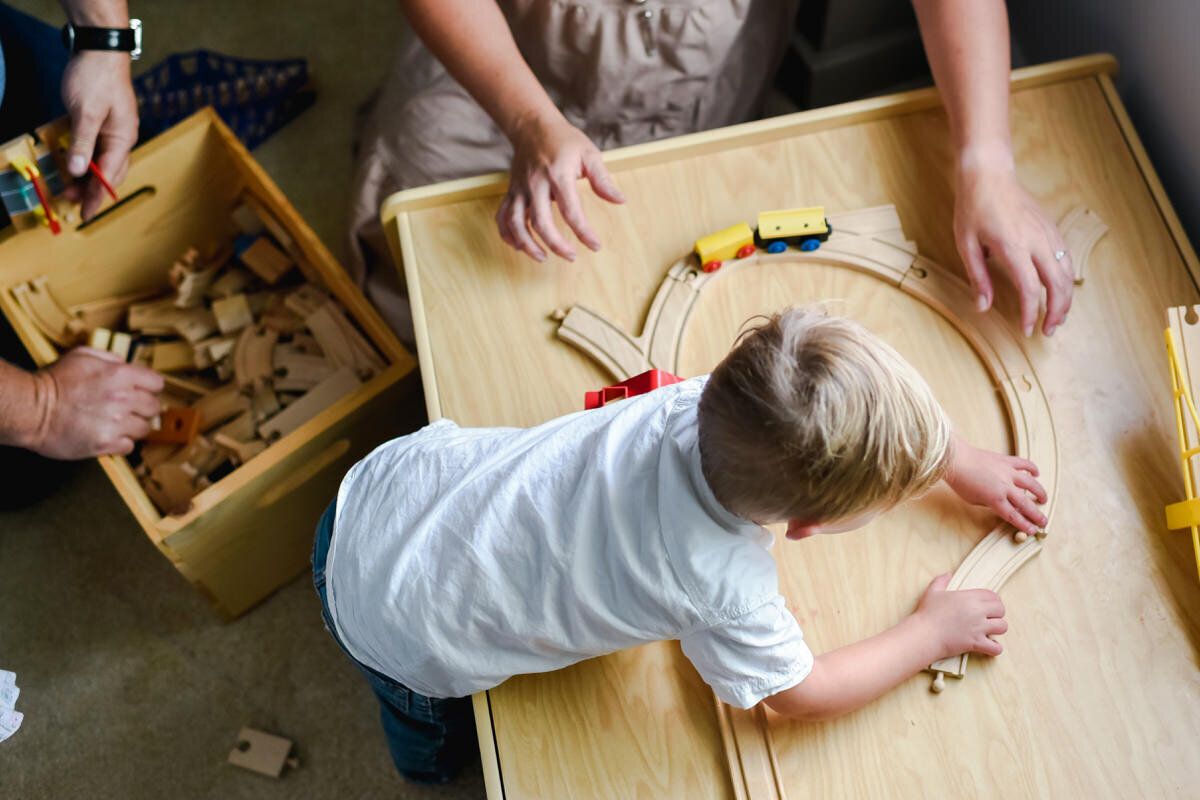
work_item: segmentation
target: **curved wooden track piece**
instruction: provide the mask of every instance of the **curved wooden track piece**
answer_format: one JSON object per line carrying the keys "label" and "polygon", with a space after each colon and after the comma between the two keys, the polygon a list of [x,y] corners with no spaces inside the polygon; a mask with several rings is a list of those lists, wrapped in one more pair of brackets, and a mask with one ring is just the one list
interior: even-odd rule
{"label": "curved wooden track piece", "polygon": [[[677,373],[680,343],[700,292],[721,275],[762,262],[780,261],[832,263],[869,274],[893,285],[937,311],[974,347],[998,388],[1011,423],[1014,454],[1035,461],[1048,496],[1044,511],[1052,519],[1057,490],[1058,456],[1057,440],[1047,396],[1017,336],[995,311],[978,314],[967,282],[916,252],[916,246],[905,238],[893,206],[884,206],[829,217],[836,233],[814,254],[791,250],[774,256],[763,253],[728,262],[717,273],[703,274],[690,256],[673,265],[654,296],[642,334],[634,338],[594,311],[576,305],[560,318],[559,337],[582,350],[621,381],[652,367]],[[784,800],[784,790],[763,709],[740,710],[717,701],[718,717],[737,800]],[[1040,552],[1045,532],[1028,539],[1006,522],[990,531],[965,558],[951,578],[950,589],[988,588],[996,592],[1021,565]],[[1064,231],[1078,270],[1106,228],[1093,213],[1080,207],[1064,218]],[[944,674],[962,678],[967,668],[966,653],[931,665],[934,692],[942,690]]]}
{"label": "curved wooden track piece", "polygon": [[236,343],[233,354],[234,370],[238,387],[248,391],[255,391],[262,387],[271,385],[274,373],[273,360],[273,351],[280,334],[277,331],[263,327],[247,326],[242,331]]}
{"label": "curved wooden track piece", "polygon": [[1079,206],[1074,208],[1060,221],[1059,228],[1071,257],[1075,273],[1074,283],[1078,285],[1084,282],[1086,265],[1092,249],[1100,238],[1107,232],[1108,226],[1096,214],[1085,207]]}

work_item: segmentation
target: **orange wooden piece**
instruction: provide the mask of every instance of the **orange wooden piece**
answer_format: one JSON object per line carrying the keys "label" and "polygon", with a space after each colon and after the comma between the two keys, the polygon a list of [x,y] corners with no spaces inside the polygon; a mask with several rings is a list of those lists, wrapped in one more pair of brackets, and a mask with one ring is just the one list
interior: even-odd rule
{"label": "orange wooden piece", "polygon": [[172,407],[163,412],[161,416],[161,425],[159,429],[150,432],[144,441],[158,443],[174,443],[185,444],[190,442],[198,434],[202,420],[202,414],[194,408],[182,407]]}

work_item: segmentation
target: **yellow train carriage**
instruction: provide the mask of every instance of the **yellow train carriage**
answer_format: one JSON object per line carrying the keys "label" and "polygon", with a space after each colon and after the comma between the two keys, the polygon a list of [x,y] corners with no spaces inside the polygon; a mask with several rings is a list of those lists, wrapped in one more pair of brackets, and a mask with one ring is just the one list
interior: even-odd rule
{"label": "yellow train carriage", "polygon": [[815,250],[827,239],[831,231],[823,206],[759,212],[758,227],[755,233],[755,244],[773,253],[783,252],[788,245],[794,245],[805,251]]}
{"label": "yellow train carriage", "polygon": [[705,272],[712,272],[719,268],[724,261],[734,257],[743,258],[755,252],[754,233],[746,223],[743,222],[699,239],[695,243],[695,251]]}

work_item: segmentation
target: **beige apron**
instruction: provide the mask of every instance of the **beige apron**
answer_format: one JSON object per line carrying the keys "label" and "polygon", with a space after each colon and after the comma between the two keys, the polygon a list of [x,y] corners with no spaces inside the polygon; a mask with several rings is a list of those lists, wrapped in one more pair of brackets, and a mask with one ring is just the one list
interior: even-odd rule
{"label": "beige apron", "polygon": [[[756,112],[789,40],[798,0],[511,0],[499,0],[520,51],[555,104],[602,150],[743,122]],[[402,189],[509,168],[513,151],[506,138],[486,113],[447,72],[409,30],[363,132],[352,204],[348,269],[405,344],[415,351],[407,294],[390,257],[379,218],[380,204],[391,194]]]}

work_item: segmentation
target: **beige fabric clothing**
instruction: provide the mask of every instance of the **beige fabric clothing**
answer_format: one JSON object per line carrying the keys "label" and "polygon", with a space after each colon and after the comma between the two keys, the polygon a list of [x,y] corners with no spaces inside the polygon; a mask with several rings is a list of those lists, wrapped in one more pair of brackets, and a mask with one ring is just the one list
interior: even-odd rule
{"label": "beige fabric clothing", "polygon": [[[756,111],[789,41],[798,0],[677,0],[670,2],[623,0],[499,0],[520,51],[555,104],[602,150],[743,122]],[[349,270],[405,344],[412,348],[413,330],[407,295],[390,257],[378,215],[385,197],[402,189],[510,168],[512,148],[498,127],[409,30],[364,130],[356,174],[350,233]]]}

